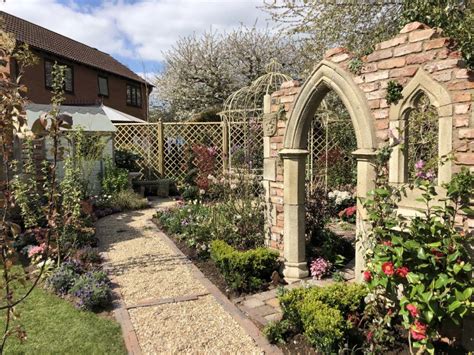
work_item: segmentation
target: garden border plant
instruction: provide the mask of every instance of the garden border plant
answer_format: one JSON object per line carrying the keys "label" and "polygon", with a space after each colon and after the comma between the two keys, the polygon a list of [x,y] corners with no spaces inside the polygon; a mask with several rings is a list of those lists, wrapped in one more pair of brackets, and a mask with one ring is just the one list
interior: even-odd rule
{"label": "garden border plant", "polygon": [[[471,258],[466,248],[473,238],[456,223],[456,216],[463,214],[472,217],[473,211],[470,205],[474,187],[474,174],[464,168],[453,177],[451,181],[443,186],[447,196],[439,196],[434,173],[426,167],[423,161],[416,162],[417,175],[413,185],[398,187],[389,184],[387,174],[387,163],[394,147],[389,146],[380,150],[377,159],[375,188],[364,202],[371,226],[368,236],[366,250],[367,269],[363,274],[370,291],[370,300],[366,315],[367,342],[369,351],[384,351],[394,342],[393,326],[398,323],[406,330],[411,353],[418,352],[435,353],[435,343],[442,339],[446,324],[460,325],[462,319],[474,310],[474,304],[471,300],[474,289]],[[396,213],[396,207],[407,189],[420,193],[417,199],[424,206],[415,217],[409,219]]]}

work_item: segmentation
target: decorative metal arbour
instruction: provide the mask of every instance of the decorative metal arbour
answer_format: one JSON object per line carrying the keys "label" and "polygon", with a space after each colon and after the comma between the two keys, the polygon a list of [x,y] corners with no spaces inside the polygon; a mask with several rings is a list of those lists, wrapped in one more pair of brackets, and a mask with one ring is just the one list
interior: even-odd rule
{"label": "decorative metal arbour", "polygon": [[262,126],[263,110],[263,99],[266,94],[270,94],[280,89],[282,83],[293,79],[289,76],[282,73],[282,65],[273,59],[265,67],[266,73],[254,80],[251,84],[236,91],[229,96],[224,104],[224,109],[219,114],[223,121],[228,126],[228,152],[229,156],[228,165],[228,170],[244,168],[250,169],[256,174],[261,175],[263,170],[263,130]]}

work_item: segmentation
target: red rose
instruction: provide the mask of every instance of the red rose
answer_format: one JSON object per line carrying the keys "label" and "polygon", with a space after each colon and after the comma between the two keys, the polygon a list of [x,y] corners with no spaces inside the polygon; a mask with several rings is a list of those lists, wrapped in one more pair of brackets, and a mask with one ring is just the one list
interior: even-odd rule
{"label": "red rose", "polygon": [[384,241],[383,244],[384,246],[391,247],[392,246],[392,242],[390,241]]}
{"label": "red rose", "polygon": [[407,275],[409,271],[409,269],[408,268],[404,266],[405,267],[401,267],[396,270],[396,274],[401,277],[405,278]]}
{"label": "red rose", "polygon": [[416,319],[410,330],[411,336],[412,336],[414,340],[422,340],[426,338],[427,325],[417,320]]}
{"label": "red rose", "polygon": [[349,217],[356,213],[356,206],[354,206],[346,208],[346,215]]}
{"label": "red rose", "polygon": [[363,277],[364,281],[369,282],[372,280],[372,275],[370,271],[366,270],[365,272],[364,270]]}
{"label": "red rose", "polygon": [[388,276],[392,276],[394,273],[395,272],[393,263],[391,262],[386,262],[382,264],[382,271]]}
{"label": "red rose", "polygon": [[368,334],[366,335],[368,343],[369,341],[370,343],[373,337],[373,333],[374,332],[370,331],[366,333]]}
{"label": "red rose", "polygon": [[406,308],[410,313],[412,317],[417,318],[419,316],[419,312],[418,308],[414,305],[412,304],[408,304],[406,307]]}

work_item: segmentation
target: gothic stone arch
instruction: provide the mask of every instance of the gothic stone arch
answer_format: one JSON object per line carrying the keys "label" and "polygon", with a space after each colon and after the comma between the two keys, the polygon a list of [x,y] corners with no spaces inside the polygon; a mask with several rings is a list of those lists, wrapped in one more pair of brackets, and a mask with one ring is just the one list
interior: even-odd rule
{"label": "gothic stone arch", "polygon": [[[400,138],[399,135],[403,131],[409,115],[410,111],[415,108],[416,100],[420,94],[426,94],[429,99],[431,104],[437,109],[438,115],[439,134],[438,141],[438,153],[440,157],[449,155],[452,150],[453,114],[453,106],[451,96],[446,88],[431,77],[420,67],[412,80],[406,85],[402,91],[403,98],[395,106],[391,108],[389,117],[390,121],[390,128],[394,137]],[[397,184],[405,182],[406,171],[405,158],[401,149],[395,149],[391,157],[390,164],[390,182]],[[438,181],[439,185],[450,181],[452,169],[450,163],[445,164],[440,164],[438,168]]]}
{"label": "gothic stone arch", "polygon": [[[373,179],[373,170],[369,157],[374,155],[376,147],[376,138],[371,117],[371,113],[363,92],[353,81],[350,74],[333,62],[322,61],[315,69],[302,88],[288,121],[284,141],[284,149],[279,152],[284,164],[284,245],[284,256],[286,261],[284,274],[287,279],[298,279],[308,275],[304,246],[305,242],[305,226],[304,222],[305,210],[305,169],[307,136],[310,123],[321,101],[330,89],[334,90],[339,96],[349,112],[355,132],[358,150],[353,153],[357,156],[357,174],[358,178],[357,191],[357,197],[364,197],[368,190],[372,187],[370,183]],[[362,269],[363,259],[361,244],[356,249],[356,273]],[[358,206],[358,213],[359,219],[364,216],[360,200]],[[362,223],[361,219],[358,223],[358,233],[362,230]]]}
{"label": "gothic stone arch", "polygon": [[[264,112],[277,118],[276,129],[264,136],[264,186],[266,191],[267,215],[267,245],[283,252],[287,267],[285,274],[288,279],[301,278],[307,275],[304,257],[304,219],[302,162],[306,154],[304,138],[308,127],[307,118],[314,111],[327,90],[332,89],[339,95],[351,115],[357,138],[358,182],[366,184],[365,188],[358,186],[359,194],[363,194],[370,188],[371,170],[370,161],[376,148],[387,143],[389,139],[389,126],[397,125],[412,102],[413,97],[421,90],[426,93],[437,108],[440,118],[441,130],[446,133],[440,139],[440,152],[445,152],[449,149],[454,152],[455,160],[441,171],[441,180],[446,181],[464,165],[474,171],[474,116],[473,105],[474,77],[473,72],[465,68],[459,52],[452,48],[450,39],[442,36],[442,31],[417,22],[406,25],[395,38],[377,44],[374,52],[362,58],[363,65],[360,73],[354,74],[347,69],[353,57],[345,48],[335,48],[328,51],[323,62],[319,64],[308,81],[302,88],[296,80],[284,83],[279,91],[266,98]],[[393,79],[404,86],[404,99],[397,105],[388,105],[385,99],[387,83]],[[459,215],[459,223],[472,232],[474,228],[474,220]],[[401,176],[395,159],[391,164],[391,176]],[[358,221],[363,220],[363,211],[358,210]]]}

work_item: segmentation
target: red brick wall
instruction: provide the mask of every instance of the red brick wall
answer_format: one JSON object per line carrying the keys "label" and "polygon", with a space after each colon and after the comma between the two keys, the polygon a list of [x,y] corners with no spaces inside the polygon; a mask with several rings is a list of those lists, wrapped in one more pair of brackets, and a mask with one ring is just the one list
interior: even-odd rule
{"label": "red brick wall", "polygon": [[[406,25],[395,38],[377,44],[374,52],[362,58],[363,66],[359,75],[355,75],[348,70],[348,65],[354,56],[344,48],[335,48],[326,52],[325,59],[337,63],[365,94],[372,115],[372,119],[379,145],[385,144],[388,140],[389,116],[391,108],[385,100],[387,84],[391,79],[405,86],[415,75],[421,67],[436,81],[446,88],[450,94],[453,105],[453,148],[456,159],[451,168],[455,173],[462,166],[467,166],[474,172],[474,114],[473,109],[474,73],[466,68],[459,51],[453,48],[453,41],[443,36],[442,30],[430,28],[423,24],[416,22]],[[278,156],[278,152],[283,148],[286,121],[290,116],[293,105],[300,90],[299,83],[294,80],[283,84],[280,90],[272,94],[271,112],[277,112],[283,107],[286,114],[278,123],[278,132],[270,140],[270,156]],[[276,218],[272,223],[268,243],[271,247],[283,250],[283,168],[280,160],[277,169],[277,180],[269,182],[269,202]],[[474,220],[463,217],[459,221],[471,230],[474,230]]]}
{"label": "red brick wall", "polygon": [[[134,107],[126,104],[126,83],[138,84],[136,82],[112,74],[97,70],[97,69],[58,58],[54,58],[47,56],[40,52],[35,51],[34,54],[38,57],[39,61],[37,65],[27,68],[22,81],[28,88],[27,96],[32,102],[42,104],[49,104],[51,97],[51,91],[45,87],[44,58],[55,59],[66,64],[73,66],[74,78],[74,93],[70,94],[66,93],[66,105],[91,105],[100,103],[102,100],[105,105],[139,118],[146,119],[148,101],[145,92],[145,85],[141,83],[142,93],[142,107]],[[109,97],[99,97],[98,92],[98,74],[108,77]]]}

